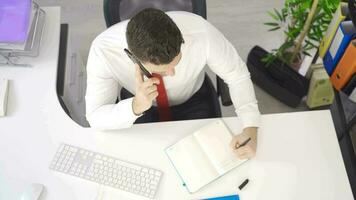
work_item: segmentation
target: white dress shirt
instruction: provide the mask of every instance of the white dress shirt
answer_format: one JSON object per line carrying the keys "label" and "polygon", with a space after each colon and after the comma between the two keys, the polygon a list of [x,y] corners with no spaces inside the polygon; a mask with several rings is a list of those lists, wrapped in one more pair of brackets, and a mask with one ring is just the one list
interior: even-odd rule
{"label": "white dress shirt", "polygon": [[[188,12],[178,11],[166,12],[177,25],[181,32],[185,42],[181,47],[182,57],[175,69],[175,75],[163,77],[170,106],[180,104],[188,100],[193,94],[199,90],[203,83],[205,74],[204,69],[207,64],[214,73],[219,76],[228,84],[231,98],[238,116],[241,120],[244,127],[258,127],[260,115],[253,87],[247,67],[237,53],[235,49],[229,41],[225,38],[221,32],[200,16]],[[98,36],[92,43],[87,64],[86,116],[92,128],[103,129],[118,129],[131,127],[138,117],[133,113],[132,106],[132,102],[133,98],[122,100],[115,104],[119,91],[119,85],[125,88],[133,94],[135,94],[135,67],[133,63],[127,56],[123,50],[128,47],[125,36],[128,19],[112,26]]]}

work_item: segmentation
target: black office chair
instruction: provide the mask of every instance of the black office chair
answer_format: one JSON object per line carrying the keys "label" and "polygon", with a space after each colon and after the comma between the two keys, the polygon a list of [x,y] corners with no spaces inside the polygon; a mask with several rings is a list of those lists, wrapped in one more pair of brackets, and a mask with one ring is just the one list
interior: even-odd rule
{"label": "black office chair", "polygon": [[61,106],[64,110],[66,114],[71,118],[70,113],[68,109],[66,104],[65,104],[63,99],[64,93],[65,76],[66,64],[67,45],[68,41],[68,31],[69,27],[68,24],[61,24],[60,29],[60,37],[59,48],[58,65],[57,76],[56,87],[56,91],[59,102]]}
{"label": "black office chair", "polygon": [[[104,15],[107,27],[109,27],[119,22],[130,18],[140,11],[146,8],[154,8],[159,9],[165,11],[185,11],[194,13],[206,19],[206,0],[104,0]],[[207,77],[210,80],[206,82],[210,85],[208,87],[212,88],[212,97],[214,98],[216,95],[221,96],[221,101],[224,106],[228,106],[232,105],[232,103],[229,92],[228,87],[225,83],[221,78],[217,76],[217,93],[215,90],[210,79]],[[221,117],[221,110],[218,102],[214,109]]]}

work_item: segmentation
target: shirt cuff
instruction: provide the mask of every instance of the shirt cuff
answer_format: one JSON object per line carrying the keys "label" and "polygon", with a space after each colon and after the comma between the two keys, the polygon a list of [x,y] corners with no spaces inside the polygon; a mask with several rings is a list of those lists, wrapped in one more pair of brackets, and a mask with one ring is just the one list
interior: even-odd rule
{"label": "shirt cuff", "polygon": [[238,116],[240,119],[241,120],[243,129],[249,127],[260,127],[260,120],[261,116],[259,112],[245,112],[243,113],[239,113]]}
{"label": "shirt cuff", "polygon": [[132,98],[124,99],[125,100],[120,100],[120,104],[124,106],[121,107],[125,110],[122,112],[128,114],[124,117],[127,117],[127,121],[133,122],[131,123],[133,124],[136,120],[136,119],[142,116],[142,115],[143,114],[137,115],[133,112],[133,96]]}

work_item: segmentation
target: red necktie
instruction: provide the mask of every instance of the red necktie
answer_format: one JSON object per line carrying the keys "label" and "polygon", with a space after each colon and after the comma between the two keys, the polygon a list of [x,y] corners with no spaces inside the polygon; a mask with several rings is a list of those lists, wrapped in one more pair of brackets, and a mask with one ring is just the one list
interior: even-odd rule
{"label": "red necktie", "polygon": [[158,78],[160,83],[157,85],[158,95],[156,98],[156,100],[158,108],[159,120],[162,121],[169,121],[172,119],[171,116],[168,100],[168,98],[164,84],[163,80],[161,75],[154,73],[153,72],[153,77]]}

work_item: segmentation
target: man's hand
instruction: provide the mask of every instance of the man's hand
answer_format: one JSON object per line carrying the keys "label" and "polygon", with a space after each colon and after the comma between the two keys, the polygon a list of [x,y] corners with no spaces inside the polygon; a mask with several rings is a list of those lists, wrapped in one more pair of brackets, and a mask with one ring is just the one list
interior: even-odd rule
{"label": "man's hand", "polygon": [[[234,136],[231,141],[230,145],[239,159],[246,159],[254,157],[256,153],[257,141],[257,127],[246,127],[241,134],[237,135]],[[246,145],[241,147],[237,149],[242,143],[248,139],[248,138],[252,138],[251,139]]]}
{"label": "man's hand", "polygon": [[143,75],[137,64],[136,65],[136,71],[135,75],[136,83],[136,94],[134,98],[133,99],[133,103],[132,105],[133,111],[136,115],[140,115],[141,114],[147,110],[152,106],[152,102],[158,95],[157,86],[155,85],[159,84],[159,80],[156,78],[151,78],[144,81]]}

